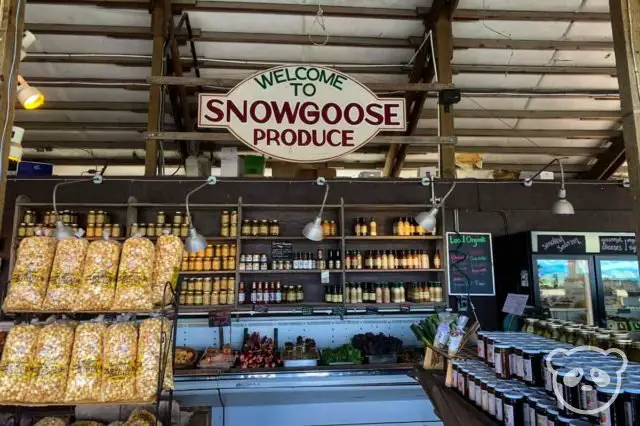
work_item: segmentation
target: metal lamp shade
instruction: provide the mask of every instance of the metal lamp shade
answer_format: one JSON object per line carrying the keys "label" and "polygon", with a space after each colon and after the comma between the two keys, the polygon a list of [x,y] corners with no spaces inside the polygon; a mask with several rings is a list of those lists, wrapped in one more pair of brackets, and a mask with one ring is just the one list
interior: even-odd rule
{"label": "metal lamp shade", "polygon": [[56,240],[64,240],[73,237],[74,233],[73,234],[73,229],[67,225],[66,225],[61,221],[57,221],[56,224],[56,229],[54,233]]}
{"label": "metal lamp shade", "polygon": [[556,200],[552,207],[552,212],[557,215],[572,215],[576,213],[573,206],[566,198],[566,189],[560,189],[558,195],[558,200]]}
{"label": "metal lamp shade", "polygon": [[194,253],[199,252],[203,250],[207,247],[207,240],[192,227],[189,232],[189,234],[185,242],[185,248],[187,252]]}
{"label": "metal lamp shade", "polygon": [[415,217],[416,223],[423,228],[430,232],[434,231],[436,227],[437,221],[438,208],[434,207],[427,212],[422,212]]}
{"label": "metal lamp shade", "polygon": [[303,228],[302,235],[306,238],[312,241],[323,241],[324,235],[320,217],[318,216],[311,222],[310,222]]}

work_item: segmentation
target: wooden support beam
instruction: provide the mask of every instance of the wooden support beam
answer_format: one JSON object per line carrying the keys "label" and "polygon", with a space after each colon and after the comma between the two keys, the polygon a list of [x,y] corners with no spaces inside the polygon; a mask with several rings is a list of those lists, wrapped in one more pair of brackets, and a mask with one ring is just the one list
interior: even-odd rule
{"label": "wooden support beam", "polygon": [[75,122],[55,121],[45,122],[23,121],[16,121],[15,124],[26,129],[28,131],[58,131],[63,132],[67,131],[71,132],[82,131],[137,131],[141,132],[147,130],[148,124],[140,122]]}
{"label": "wooden support beam", "polygon": [[[456,129],[456,137],[496,137],[519,138],[545,138],[568,139],[587,139],[610,140],[621,136],[622,132],[617,130],[568,130],[558,129],[548,130],[526,129]],[[417,135],[433,136],[437,134],[437,129],[428,129],[422,128],[417,131]]]}
{"label": "wooden support beam", "polygon": [[464,9],[457,9],[454,16],[456,20],[495,20],[518,21],[545,21],[550,22],[563,21],[604,22],[609,22],[609,13],[588,12],[541,11],[521,10],[496,10],[486,9],[482,10]]}
{"label": "wooden support beam", "polygon": [[[0,156],[0,219],[3,218],[6,199],[7,176],[9,164],[9,156],[12,137],[12,129],[14,121],[15,107],[15,101],[17,93],[17,77],[19,73],[21,45],[23,31],[25,11],[25,1],[9,0],[3,0],[1,9],[0,24],[4,31],[0,36],[2,40],[2,71],[3,81],[0,90],[0,99],[2,100],[0,108],[1,143]],[[0,222],[0,236],[3,226]],[[2,251],[6,251],[3,243]]]}
{"label": "wooden support beam", "polygon": [[[163,0],[154,0],[152,14],[153,50],[151,72],[151,76],[160,76],[163,72],[164,44],[166,39],[165,30],[166,17],[165,17]],[[160,130],[161,121],[163,118],[161,115],[161,108],[163,101],[162,85],[152,85],[149,92],[149,108],[147,128],[147,132],[156,132]],[[145,168],[145,176],[153,176],[157,175],[158,169],[158,149],[157,142],[153,140],[146,140]]]}
{"label": "wooden support beam", "polygon": [[640,21],[640,3],[636,0],[609,0],[610,10],[616,59],[621,100],[622,122],[624,130],[624,144],[631,186],[631,195],[633,211],[633,222],[636,229],[637,238],[640,238],[640,87]]}
{"label": "wooden support beam", "polygon": [[[146,113],[148,110],[148,104],[145,102],[116,102],[72,101],[47,101],[39,110],[64,111],[126,111],[140,113]],[[23,107],[18,103],[16,103],[16,108],[23,109]]]}
{"label": "wooden support beam", "polygon": [[[454,109],[454,116],[457,118],[491,118],[532,119],[570,119],[591,120],[618,121],[622,118],[620,111],[614,110],[503,110],[481,109]],[[437,112],[435,109],[429,108],[422,111],[421,119],[437,119]]]}
{"label": "wooden support beam", "polygon": [[626,160],[625,153],[625,147],[623,137],[613,140],[610,146],[597,157],[597,162],[587,171],[581,174],[580,178],[594,180],[607,180],[613,175]]}
{"label": "wooden support beam", "polygon": [[[214,86],[227,88],[231,89],[243,80],[226,79],[199,77],[183,77],[164,76],[160,77],[148,77],[147,83],[167,85],[202,86]],[[438,83],[419,83],[364,83],[370,90],[377,91],[401,91],[424,92],[437,92],[441,90],[453,87],[451,83],[446,84]]]}
{"label": "wooden support beam", "polygon": [[457,38],[454,41],[454,49],[482,48],[493,49],[538,50],[569,50],[608,51],[613,50],[613,44],[609,42],[597,41],[569,40],[527,40],[497,39],[479,39]]}
{"label": "wooden support beam", "polygon": [[512,74],[548,74],[589,75],[605,75],[614,76],[618,73],[615,67],[578,66],[553,66],[513,65],[489,65],[467,64],[453,64],[453,70],[455,74],[462,73],[489,73]]}

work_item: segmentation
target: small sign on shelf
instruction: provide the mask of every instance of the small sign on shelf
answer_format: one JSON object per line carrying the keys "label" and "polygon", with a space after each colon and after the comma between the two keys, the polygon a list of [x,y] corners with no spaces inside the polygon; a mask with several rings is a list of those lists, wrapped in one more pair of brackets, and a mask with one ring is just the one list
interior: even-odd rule
{"label": "small sign on shelf", "polygon": [[222,327],[229,326],[231,322],[231,311],[210,311],[209,314],[209,327]]}
{"label": "small sign on shelf", "polygon": [[521,294],[509,293],[506,299],[503,307],[502,312],[512,314],[518,316],[522,316],[526,306],[527,301],[529,296],[526,294]]}
{"label": "small sign on shelf", "polygon": [[259,313],[268,313],[268,307],[265,305],[258,304],[254,304],[253,307],[253,311]]}
{"label": "small sign on shelf", "polygon": [[304,316],[309,316],[313,315],[313,307],[309,306],[302,306],[301,309],[301,314]]}
{"label": "small sign on shelf", "polygon": [[403,303],[399,305],[400,312],[405,313],[407,313],[411,311],[411,305],[404,303]]}
{"label": "small sign on shelf", "polygon": [[365,313],[368,315],[375,315],[379,314],[379,310],[378,307],[371,306],[367,306],[365,309]]}
{"label": "small sign on shelf", "polygon": [[331,310],[331,315],[335,315],[339,316],[341,320],[343,320],[346,313],[346,308],[343,306],[336,306],[338,307],[333,307]]}

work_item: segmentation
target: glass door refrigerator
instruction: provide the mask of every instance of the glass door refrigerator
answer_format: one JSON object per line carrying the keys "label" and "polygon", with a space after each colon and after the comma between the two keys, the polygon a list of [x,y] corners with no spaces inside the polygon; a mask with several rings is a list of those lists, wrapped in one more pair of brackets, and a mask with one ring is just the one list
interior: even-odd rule
{"label": "glass door refrigerator", "polygon": [[531,309],[541,311],[544,316],[602,327],[623,328],[620,321],[629,323],[628,328],[633,330],[632,325],[640,318],[640,288],[638,278],[638,262],[635,253],[635,234],[561,232],[527,232],[495,238],[494,257],[497,293],[501,305],[508,293],[528,294]]}

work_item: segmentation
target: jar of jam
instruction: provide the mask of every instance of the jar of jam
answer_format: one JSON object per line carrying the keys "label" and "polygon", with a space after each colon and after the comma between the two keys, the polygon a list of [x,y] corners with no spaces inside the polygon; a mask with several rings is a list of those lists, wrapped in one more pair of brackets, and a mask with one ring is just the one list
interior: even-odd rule
{"label": "jar of jam", "polygon": [[214,290],[211,294],[211,305],[219,305],[220,303],[219,292]]}
{"label": "jar of jam", "polygon": [[259,236],[268,236],[269,234],[269,228],[268,221],[266,220],[261,220],[259,227]]}
{"label": "jar of jam", "polygon": [[511,378],[511,371],[510,360],[512,348],[510,345],[496,344],[494,347],[494,358],[495,372],[497,377],[503,379],[507,379]]}
{"label": "jar of jam", "polygon": [[122,230],[121,225],[117,224],[114,224],[112,227],[112,235],[114,238],[118,238],[122,236]]}
{"label": "jar of jam", "polygon": [[486,351],[485,339],[484,334],[478,331],[477,336],[477,355],[481,360],[485,361],[485,349]]}
{"label": "jar of jam", "polygon": [[251,234],[251,223],[249,220],[245,219],[242,224],[241,231],[241,235],[244,236],[250,236]]}
{"label": "jar of jam", "polygon": [[504,417],[504,395],[512,390],[510,387],[502,386],[497,386],[495,390],[495,400],[496,412],[495,416],[498,421],[502,424]]}
{"label": "jar of jam", "polygon": [[214,249],[212,244],[208,244],[206,248],[205,249],[205,257],[214,257]]}
{"label": "jar of jam", "polygon": [[212,259],[212,270],[215,271],[220,271],[222,267],[221,260],[221,258],[219,257],[215,257],[213,258]]}
{"label": "jar of jam", "polygon": [[235,258],[237,255],[237,253],[236,244],[231,244],[229,250],[229,256],[231,256]]}
{"label": "jar of jam", "polygon": [[524,380],[528,385],[537,387],[543,385],[542,375],[542,353],[535,349],[524,349],[522,352]]}
{"label": "jar of jam", "polygon": [[204,292],[203,295],[202,305],[207,306],[211,305],[211,292]]}
{"label": "jar of jam", "polygon": [[269,226],[269,235],[272,236],[279,236],[280,234],[280,228],[278,220],[272,220]]}
{"label": "jar of jam", "polygon": [[494,341],[491,337],[487,337],[485,338],[486,348],[486,362],[490,367],[494,367]]}
{"label": "jar of jam", "polygon": [[221,284],[220,277],[216,277],[213,279],[213,283],[212,290],[217,292],[221,290]]}
{"label": "jar of jam", "polygon": [[229,249],[229,245],[227,244],[223,244],[221,248],[221,256],[223,257],[227,257],[231,254],[229,254],[230,250]]}
{"label": "jar of jam", "polygon": [[515,393],[508,393],[503,396],[503,413],[504,419],[503,421],[505,426],[519,426],[524,424],[524,419],[522,405],[523,407],[523,396],[519,394]]}
{"label": "jar of jam", "polygon": [[212,285],[212,279],[209,277],[205,278],[204,277],[202,289],[204,293],[209,293],[213,290]]}
{"label": "jar of jam", "polygon": [[228,269],[232,271],[236,269],[236,260],[235,256],[231,256],[226,258],[227,259],[227,263]]}

